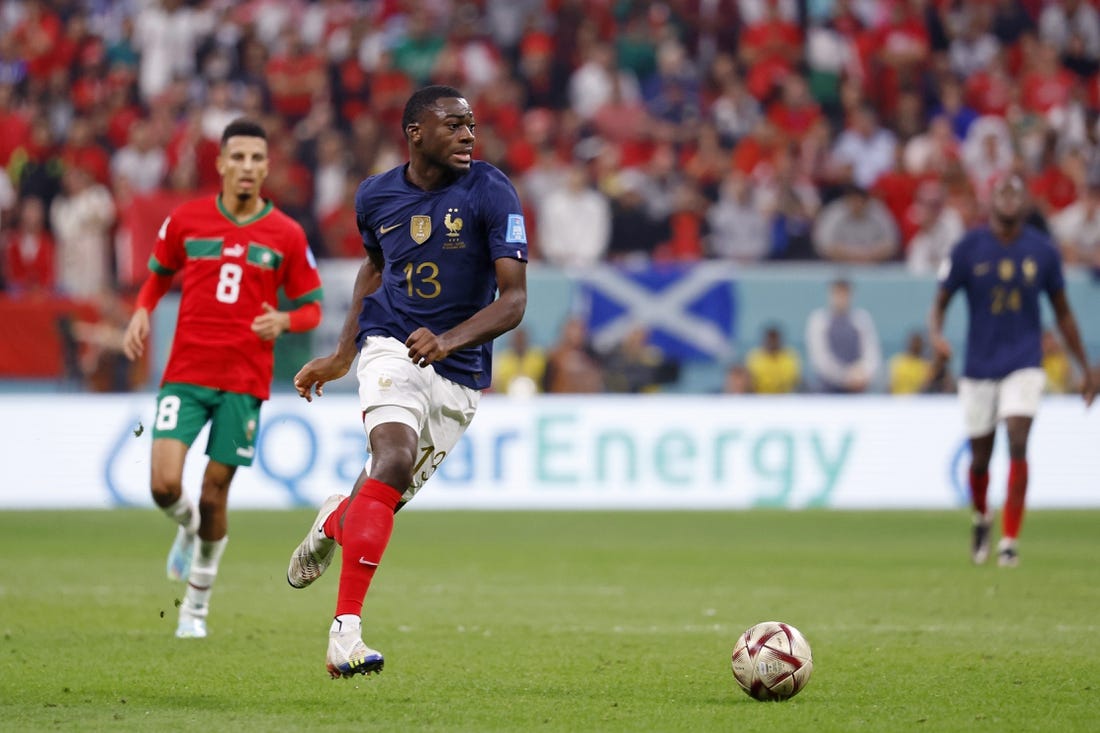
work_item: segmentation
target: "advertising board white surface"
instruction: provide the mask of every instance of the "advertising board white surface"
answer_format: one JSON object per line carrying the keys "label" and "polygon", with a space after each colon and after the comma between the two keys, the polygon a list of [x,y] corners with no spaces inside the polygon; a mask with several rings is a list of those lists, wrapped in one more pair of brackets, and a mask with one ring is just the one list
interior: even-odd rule
{"label": "advertising board white surface", "polygon": [[[699,509],[773,507],[794,508],[947,508],[964,506],[967,453],[958,404],[953,397],[900,398],[882,397],[589,396],[516,399],[486,394],[472,428],[416,498],[409,509]],[[0,401],[3,470],[0,476],[0,508],[101,508],[150,505],[148,487],[153,395],[60,395],[5,395]],[[277,508],[318,504],[329,493],[347,492],[367,457],[357,401],[353,395],[329,395],[311,404],[284,394],[263,405],[255,465],[238,472],[231,490],[230,507]],[[1079,398],[1047,397],[1033,429],[1030,452],[1029,507],[1100,507],[1100,410],[1086,411]],[[190,452],[185,472],[185,489],[195,495],[205,463],[205,431]],[[1002,434],[993,459],[991,493],[994,502],[1003,499],[1007,457]]]}

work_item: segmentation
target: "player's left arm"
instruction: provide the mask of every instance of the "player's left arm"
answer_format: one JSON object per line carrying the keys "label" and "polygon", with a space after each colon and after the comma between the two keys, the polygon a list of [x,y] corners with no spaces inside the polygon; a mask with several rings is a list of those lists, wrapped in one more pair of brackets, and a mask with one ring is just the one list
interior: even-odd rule
{"label": "player's left arm", "polygon": [[304,332],[315,328],[321,322],[322,312],[319,302],[308,302],[290,311],[281,311],[265,301],[262,305],[264,312],[253,320],[250,328],[261,340],[273,340],[285,332]]}
{"label": "player's left arm", "polygon": [[288,311],[281,311],[269,303],[262,303],[263,312],[252,321],[251,329],[261,340],[273,340],[285,332],[303,332],[311,330],[320,324],[322,313],[320,302],[323,293],[316,264],[303,232],[297,231],[294,246],[290,248],[284,274],[283,289],[295,307]]}
{"label": "player's left arm", "polygon": [[461,349],[483,344],[518,326],[524,315],[527,300],[526,261],[501,256],[494,263],[499,295],[493,302],[453,328],[441,334],[436,335],[426,328],[418,328],[406,340],[410,359],[423,367],[440,360]]}
{"label": "player's left arm", "polygon": [[1082,377],[1081,392],[1087,406],[1091,404],[1096,394],[1096,387],[1091,379],[1090,368],[1077,323],[1076,319],[1069,304],[1065,289],[1049,292],[1049,298],[1056,317],[1057,324],[1067,348],[1074,357],[1082,371]]}

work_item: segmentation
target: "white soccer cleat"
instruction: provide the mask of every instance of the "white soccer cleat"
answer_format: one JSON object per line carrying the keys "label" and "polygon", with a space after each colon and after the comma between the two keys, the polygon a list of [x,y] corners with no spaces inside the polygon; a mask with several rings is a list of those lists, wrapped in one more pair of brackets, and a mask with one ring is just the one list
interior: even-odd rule
{"label": "white soccer cleat", "polygon": [[381,672],[384,665],[384,659],[381,653],[366,646],[361,639],[359,628],[351,631],[343,632],[335,631],[330,633],[328,649],[326,657],[326,666],[331,678],[348,678],[358,675],[368,675]]}
{"label": "white soccer cleat", "polygon": [[324,523],[345,497],[339,493],[328,497],[323,503],[308,533],[292,554],[287,573],[288,584],[297,589],[305,588],[320,577],[331,564],[335,555],[336,541],[324,534]]}
{"label": "white soccer cleat", "polygon": [[1017,567],[1019,563],[1018,549],[1014,540],[1008,540],[1007,538],[1000,541],[998,551],[998,565],[1001,567]]}
{"label": "white soccer cleat", "polygon": [[184,527],[179,526],[176,537],[171,547],[167,558],[166,569],[168,579],[175,581],[186,581],[188,578],[197,540],[197,535],[188,533]]}
{"label": "white soccer cleat", "polygon": [[197,615],[189,611],[186,605],[182,605],[180,608],[179,620],[175,634],[176,638],[185,639],[198,639],[207,637],[206,619],[204,615]]}

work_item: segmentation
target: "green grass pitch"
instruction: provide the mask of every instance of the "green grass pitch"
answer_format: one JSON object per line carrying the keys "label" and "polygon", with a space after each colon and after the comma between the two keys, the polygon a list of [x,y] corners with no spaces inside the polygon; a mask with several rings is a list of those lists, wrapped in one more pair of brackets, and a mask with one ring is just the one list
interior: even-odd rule
{"label": "green grass pitch", "polygon": [[[1100,720],[1100,511],[1034,511],[1026,519],[1019,569],[971,566],[968,559],[968,518],[965,512],[746,511],[742,512],[405,512],[398,516],[396,532],[366,606],[365,641],[386,653],[386,670],[372,679],[329,680],[322,664],[338,568],[309,588],[295,592],[285,584],[285,564],[314,512],[231,512],[230,540],[213,600],[208,640],[173,639],[180,587],[164,578],[164,557],[174,533],[166,519],[149,509],[87,512],[5,512],[0,520],[0,729],[15,731],[738,731],[1096,731]],[[796,625],[812,644],[816,669],[808,686],[788,703],[758,703],[743,694],[732,679],[728,658],[737,635],[754,622],[775,619]]]}

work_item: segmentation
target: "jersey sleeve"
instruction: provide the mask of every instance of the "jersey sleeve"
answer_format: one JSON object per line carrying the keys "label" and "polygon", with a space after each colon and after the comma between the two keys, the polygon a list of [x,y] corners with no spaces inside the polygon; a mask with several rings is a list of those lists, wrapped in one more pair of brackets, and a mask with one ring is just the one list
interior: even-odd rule
{"label": "jersey sleeve", "polygon": [[483,181],[480,199],[487,241],[492,259],[509,258],[525,262],[528,258],[528,247],[524,216],[517,192],[505,175],[496,169],[492,169]]}
{"label": "jersey sleeve", "polygon": [[948,258],[944,258],[939,275],[939,286],[949,293],[953,293],[964,285],[968,270],[967,261],[968,243],[971,237],[967,236],[957,243],[952,249]]}
{"label": "jersey sleeve", "polygon": [[283,288],[287,297],[296,307],[311,302],[321,302],[323,292],[316,262],[302,228],[295,223],[287,227],[290,243],[284,276]]}
{"label": "jersey sleeve", "polygon": [[186,261],[186,254],[180,222],[183,218],[178,209],[165,219],[157,233],[157,237],[148,264],[148,269],[152,272],[159,275],[171,275],[182,269]]}
{"label": "jersey sleeve", "polygon": [[1052,296],[1065,289],[1065,282],[1063,264],[1061,254],[1056,244],[1048,238],[1046,240],[1048,247],[1049,255],[1049,267],[1046,268],[1046,272],[1044,278],[1043,287],[1048,296]]}
{"label": "jersey sleeve", "polygon": [[356,222],[365,250],[381,250],[381,245],[371,224],[370,218],[370,195],[375,177],[372,176],[364,180],[360,185],[356,193],[355,202]]}

